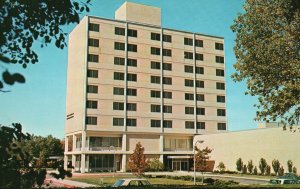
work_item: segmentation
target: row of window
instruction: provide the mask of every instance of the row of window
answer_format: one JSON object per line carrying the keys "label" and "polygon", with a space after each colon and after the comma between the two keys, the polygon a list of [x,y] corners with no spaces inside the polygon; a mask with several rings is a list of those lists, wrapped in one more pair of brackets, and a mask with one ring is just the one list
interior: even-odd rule
{"label": "row of window", "polygon": [[[88,62],[92,62],[97,63],[99,62],[99,56],[94,54],[88,54]],[[125,58],[117,57],[115,57],[114,60],[114,64],[119,65],[125,65]],[[128,59],[127,64],[129,66],[137,67],[137,59]],[[163,63],[163,69],[165,70],[172,70],[172,65],[169,63]],[[216,56],[215,58],[216,63],[224,63],[224,57],[218,56]],[[187,59],[194,59],[189,56],[194,54],[192,52],[190,55],[190,52],[184,52],[184,57]],[[196,52],[196,60],[203,60],[203,54],[197,54]],[[160,62],[151,61],[151,69],[152,67],[152,62],[154,62],[153,65],[154,63],[158,64],[156,67],[159,65],[159,68],[155,68],[160,70]],[[170,67],[169,69],[166,67],[165,69],[165,64],[169,66]]]}
{"label": "row of window", "polygon": [[[94,100],[87,100],[86,104],[86,108],[93,109],[97,109],[98,107],[98,101]],[[122,102],[113,102],[113,110],[124,110],[124,103]],[[150,109],[151,112],[157,113],[161,112],[161,105],[155,104],[151,104]],[[126,110],[129,111],[137,111],[137,104],[135,103],[127,103]],[[194,114],[195,107],[185,107],[185,114],[189,115]],[[196,115],[205,115],[205,108],[196,107]],[[163,108],[163,112],[166,113],[172,113],[172,106],[168,105],[164,105]],[[224,109],[217,109],[217,116],[226,116],[226,110]]]}
{"label": "row of window", "polygon": [[[97,117],[91,116],[87,116],[86,119],[86,124],[91,125],[97,125]],[[113,120],[113,126],[124,126],[124,118],[120,118],[114,117]],[[156,128],[160,128],[161,126],[161,120],[151,119],[150,122],[150,127]],[[137,126],[137,119],[133,118],[127,118],[126,121],[126,126],[130,126],[134,127]],[[166,128],[172,128],[173,123],[172,120],[163,120],[163,127]],[[193,121],[185,121],[185,128],[188,129],[194,129],[195,127],[195,125]],[[226,123],[217,123],[217,129],[220,130],[226,130]],[[205,122],[197,122],[196,124],[196,128],[199,129],[205,129]]]}
{"label": "row of window", "polygon": [[[203,47],[203,40],[196,39],[194,40],[191,38],[186,38],[185,36],[184,41],[184,45],[193,46],[195,42],[195,46],[198,47]],[[89,23],[89,31],[93,31],[98,32],[100,31],[100,26],[99,24]],[[120,35],[125,36],[125,28],[117,27],[115,27],[115,35]],[[132,29],[128,29],[127,31],[127,35],[130,37],[137,37],[138,35],[138,34],[137,30]],[[161,34],[159,33],[155,33],[151,32],[151,40],[160,41],[161,41]],[[171,35],[163,34],[163,36],[162,37],[164,42],[168,42],[171,43],[172,41],[172,37]],[[218,50],[224,50],[224,47],[222,43],[215,43],[215,49]]]}
{"label": "row of window", "polygon": [[[87,77],[94,78],[98,78],[98,70],[87,69]],[[122,72],[114,72],[114,80],[124,80],[125,78],[125,74]],[[154,84],[160,84],[161,82],[161,77],[159,76],[151,76],[150,78],[150,82]],[[130,81],[137,82],[137,74],[129,73],[127,73],[127,81]],[[194,87],[194,80],[190,79],[185,79],[184,82],[186,87]],[[172,78],[170,77],[163,77],[163,84],[168,85],[172,85]],[[216,82],[216,89],[221,90],[225,90],[225,83],[220,82]],[[199,88],[204,88],[204,81],[200,80],[196,80],[196,87]],[[217,68],[216,73],[220,76],[224,76],[224,70],[218,70]]]}
{"label": "row of window", "polygon": [[[87,93],[98,93],[98,86],[94,85],[88,85],[87,88]],[[118,87],[114,87],[113,90],[113,94],[116,95],[124,95],[124,88]],[[155,98],[160,98],[161,96],[161,91],[157,90],[151,90],[150,93],[150,97]],[[137,96],[137,89],[131,88],[127,88],[127,95],[130,96]],[[166,91],[164,91],[163,94],[163,98],[170,99],[172,99],[172,92]],[[194,94],[192,93],[185,93],[185,100],[194,100]],[[196,100],[199,101],[205,101],[205,97],[204,94],[196,94]],[[221,95],[217,95],[217,102],[224,103],[225,103],[225,96]]]}

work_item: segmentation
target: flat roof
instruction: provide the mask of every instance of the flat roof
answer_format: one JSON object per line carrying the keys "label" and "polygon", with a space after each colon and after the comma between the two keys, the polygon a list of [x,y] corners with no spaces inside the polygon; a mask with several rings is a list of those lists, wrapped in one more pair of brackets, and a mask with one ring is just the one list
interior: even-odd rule
{"label": "flat roof", "polygon": [[216,38],[220,39],[224,39],[224,37],[212,35],[205,34],[193,32],[185,31],[176,29],[160,27],[160,26],[143,23],[140,23],[128,21],[112,19],[106,18],[95,16],[93,16],[87,15],[87,17],[98,19],[100,19],[104,20],[117,22],[122,23],[127,23],[136,25],[149,27],[161,29],[161,28],[164,29],[171,31],[180,32],[190,34],[194,34],[203,36]]}

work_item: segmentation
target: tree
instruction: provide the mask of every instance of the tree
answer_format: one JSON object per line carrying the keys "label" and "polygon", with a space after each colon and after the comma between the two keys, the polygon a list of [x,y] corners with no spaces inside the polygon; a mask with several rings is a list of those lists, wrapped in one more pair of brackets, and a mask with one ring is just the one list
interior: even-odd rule
{"label": "tree", "polygon": [[130,156],[129,161],[129,165],[128,163],[130,170],[131,168],[132,173],[138,176],[139,176],[143,175],[147,166],[146,158],[144,154],[144,146],[143,148],[141,144],[139,141],[136,145],[134,152]]}
{"label": "tree", "polygon": [[253,172],[254,175],[257,175],[258,173],[257,167],[255,165]]}
{"label": "tree", "polygon": [[284,174],[284,169],[282,165],[279,169],[278,174],[279,176],[283,176]]}
{"label": "tree", "polygon": [[11,1],[5,0],[0,2],[0,26],[1,30],[0,35],[0,59],[1,67],[6,70],[2,73],[2,80],[0,77],[0,90],[3,90],[4,84],[8,85],[12,85],[17,82],[24,83],[25,79],[20,73],[9,73],[7,66],[11,64],[21,64],[25,69],[30,63],[34,64],[38,62],[38,55],[32,48],[36,41],[40,41],[41,48],[42,47],[46,46],[52,42],[54,42],[56,47],[62,49],[66,46],[66,33],[62,30],[62,26],[73,23],[78,23],[80,14],[85,11],[90,12],[88,7],[90,0],[84,2],[73,0],[62,0],[58,2],[56,1],[40,1],[36,2],[16,0]]}
{"label": "tree", "polygon": [[244,164],[242,170],[242,174],[247,174],[247,168],[246,164]]}
{"label": "tree", "polygon": [[286,124],[294,125],[300,122],[300,42],[300,0],[270,0],[266,1],[256,0],[245,0],[244,13],[239,15],[232,27],[232,31],[236,33],[236,37],[234,50],[237,61],[234,66],[237,72],[232,75],[234,81],[239,82],[246,80],[248,91],[245,93],[254,96],[258,96],[258,102],[255,106],[257,107],[256,120],[271,121],[281,121]]}
{"label": "tree", "polygon": [[220,173],[224,173],[226,168],[225,164],[223,162],[219,162],[218,166],[216,167],[218,168]]}
{"label": "tree", "polygon": [[164,168],[164,164],[157,158],[153,158],[155,159],[149,160],[147,161],[147,165],[149,166],[146,168],[150,171],[162,171]]}
{"label": "tree", "polygon": [[280,166],[280,162],[276,159],[275,158],[272,162],[272,166],[274,171],[277,176],[278,174],[278,173]]}
{"label": "tree", "polygon": [[196,171],[198,171],[205,172],[207,169],[207,160],[209,160],[209,155],[212,151],[212,149],[210,149],[207,147],[201,150],[196,146],[195,147],[196,152],[195,157],[195,161],[194,163],[196,164],[195,168],[196,166]]}
{"label": "tree", "polygon": [[248,160],[247,168],[249,173],[252,174],[254,166],[253,167],[253,162],[251,159],[249,162]]}
{"label": "tree", "polygon": [[265,174],[269,176],[271,173],[271,166],[267,165],[266,168]]}
{"label": "tree", "polygon": [[293,169],[293,173],[296,174],[297,174],[297,169],[294,165]]}
{"label": "tree", "polygon": [[291,173],[293,170],[293,162],[290,160],[287,161],[288,172]]}
{"label": "tree", "polygon": [[261,158],[259,162],[259,168],[262,175],[264,175],[266,170],[267,164],[266,160],[263,158]]}
{"label": "tree", "polygon": [[238,159],[237,159],[236,163],[236,167],[237,171],[241,172],[243,167],[243,162],[241,158],[240,158]]}
{"label": "tree", "polygon": [[[46,178],[46,170],[36,165],[35,159],[27,149],[22,146],[22,143],[25,143],[31,140],[31,135],[27,133],[22,133],[22,125],[18,123],[13,123],[11,127],[7,126],[0,125],[0,188],[32,188],[36,185],[41,186]],[[72,174],[64,170],[60,167],[53,166],[52,168],[58,169],[58,173],[53,173],[54,178],[62,178],[62,179],[66,176],[71,176]]]}

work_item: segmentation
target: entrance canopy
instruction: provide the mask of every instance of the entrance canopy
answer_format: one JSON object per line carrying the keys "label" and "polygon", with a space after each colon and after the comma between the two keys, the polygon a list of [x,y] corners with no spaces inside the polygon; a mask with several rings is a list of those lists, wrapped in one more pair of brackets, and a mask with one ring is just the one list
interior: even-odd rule
{"label": "entrance canopy", "polygon": [[171,159],[189,159],[194,157],[191,156],[169,156],[166,158]]}

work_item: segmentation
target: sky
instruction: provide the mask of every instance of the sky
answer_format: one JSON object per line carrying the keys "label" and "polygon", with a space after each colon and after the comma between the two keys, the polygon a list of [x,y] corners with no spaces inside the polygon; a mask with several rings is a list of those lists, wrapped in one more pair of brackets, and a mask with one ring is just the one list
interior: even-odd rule
{"label": "sky", "polygon": [[[28,132],[32,134],[46,136],[50,134],[61,139],[64,137],[66,93],[67,63],[67,58],[68,52],[67,48],[62,50],[56,48],[54,44],[48,46],[43,48],[37,43],[34,48],[39,56],[39,62],[34,65],[30,65],[25,70],[19,65],[0,65],[0,72],[7,68],[12,72],[21,72],[26,78],[26,84],[17,84],[5,89],[12,91],[7,93],[0,93],[0,124],[5,125],[10,125],[13,123],[21,123],[25,132]],[[211,35],[221,36],[225,38],[226,74],[226,84],[227,100],[226,98],[228,129],[231,131],[255,129],[257,124],[254,120],[256,110],[253,106],[256,102],[258,98],[244,95],[246,88],[245,82],[239,83],[234,83],[230,76],[235,72],[233,65],[236,62],[233,50],[235,35],[229,28],[233,23],[239,12],[243,11],[242,6],[244,1],[240,0],[232,0],[228,1],[220,0],[129,0],[133,2],[154,6],[161,8],[162,16],[162,27],[201,33]],[[88,15],[90,15],[113,19],[115,10],[125,2],[124,0],[93,0]],[[64,27],[65,32],[69,33],[76,25],[72,24]],[[82,13],[81,17],[85,16]]]}

